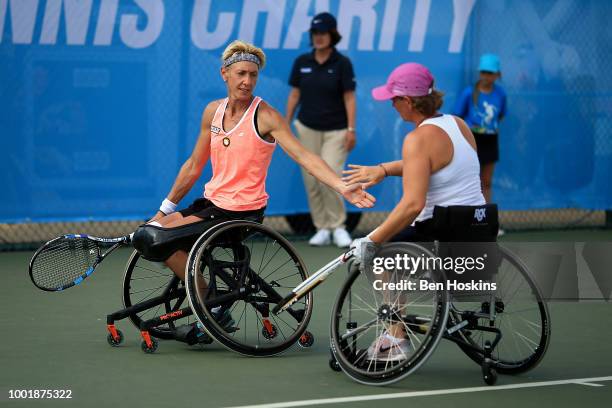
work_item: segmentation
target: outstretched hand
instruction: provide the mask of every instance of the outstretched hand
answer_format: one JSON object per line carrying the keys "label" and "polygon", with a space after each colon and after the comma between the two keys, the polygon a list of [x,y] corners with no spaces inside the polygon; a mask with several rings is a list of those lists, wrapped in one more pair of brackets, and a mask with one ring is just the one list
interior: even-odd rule
{"label": "outstretched hand", "polygon": [[349,170],[343,170],[343,175],[342,180],[348,185],[363,184],[363,188],[368,188],[381,182],[385,177],[385,170],[380,166],[367,166],[348,164]]}
{"label": "outstretched hand", "polygon": [[342,194],[346,200],[354,205],[359,208],[369,208],[373,207],[376,201],[375,197],[369,193],[365,191],[363,187],[359,184],[353,184],[355,185],[346,186]]}

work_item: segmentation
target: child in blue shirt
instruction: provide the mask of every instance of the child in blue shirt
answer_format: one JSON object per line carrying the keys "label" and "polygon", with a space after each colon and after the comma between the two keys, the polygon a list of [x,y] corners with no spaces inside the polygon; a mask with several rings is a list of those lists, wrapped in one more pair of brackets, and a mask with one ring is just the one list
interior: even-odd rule
{"label": "child in blue shirt", "polygon": [[480,162],[482,191],[487,203],[491,203],[491,189],[493,173],[495,164],[499,159],[498,130],[499,123],[506,114],[506,94],[502,87],[494,83],[501,76],[499,56],[493,54],[485,54],[480,57],[479,70],[479,79],[475,85],[467,87],[459,96],[454,114],[464,119],[473,132],[477,146],[478,156]]}

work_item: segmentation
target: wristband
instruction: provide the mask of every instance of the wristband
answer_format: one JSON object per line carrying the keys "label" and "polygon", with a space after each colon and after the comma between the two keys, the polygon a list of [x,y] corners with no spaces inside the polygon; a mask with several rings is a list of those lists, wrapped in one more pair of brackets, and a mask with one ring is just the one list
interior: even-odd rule
{"label": "wristband", "polygon": [[388,174],[386,169],[382,163],[377,166],[383,167],[382,168],[384,172],[384,177],[388,177]]}
{"label": "wristband", "polygon": [[168,199],[166,199],[168,198],[164,199],[159,209],[163,214],[168,215],[174,213],[176,209],[177,205]]}

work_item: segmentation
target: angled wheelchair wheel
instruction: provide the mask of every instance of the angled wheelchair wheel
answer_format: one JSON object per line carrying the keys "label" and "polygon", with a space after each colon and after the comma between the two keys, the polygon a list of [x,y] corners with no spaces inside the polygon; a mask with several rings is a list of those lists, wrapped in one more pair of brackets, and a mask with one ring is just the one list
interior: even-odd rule
{"label": "angled wheelchair wheel", "polygon": [[[149,320],[170,312],[178,310],[187,305],[186,296],[184,285],[169,268],[164,267],[163,264],[146,260],[137,251],[133,251],[127,263],[124,276],[122,296],[124,308],[167,294],[167,300],[157,305],[138,313],[129,316],[132,323],[139,329],[142,321]],[[188,317],[174,322],[170,322],[150,329],[149,331],[152,336],[163,339],[174,339],[175,325],[188,324],[194,320]]]}
{"label": "angled wheelchair wheel", "polygon": [[[540,291],[530,272],[521,260],[506,248],[499,246],[501,257],[501,263],[492,281],[496,282],[498,289],[485,299],[454,298],[451,316],[452,324],[458,324],[464,319],[467,313],[479,312],[478,325],[498,329],[501,334],[501,340],[492,348],[490,365],[498,372],[504,374],[518,374],[534,368],[542,359],[547,349],[550,339],[551,331],[549,311]],[[482,365],[484,360],[484,350],[487,344],[494,343],[495,333],[470,329],[466,327],[458,332],[462,339],[476,349],[459,344],[460,348],[477,364]]]}
{"label": "angled wheelchair wheel", "polygon": [[307,327],[312,311],[312,293],[306,296],[284,312],[274,315],[271,311],[291,290],[307,278],[305,264],[288,241],[275,231],[259,223],[235,220],[219,224],[200,237],[189,254],[186,278],[187,293],[192,310],[209,334],[226,348],[244,355],[253,356],[269,356],[281,353],[297,343]]}
{"label": "angled wheelchair wheel", "polygon": [[[410,275],[410,271],[392,268],[376,275],[369,271],[361,272],[354,267],[339,293],[333,308],[330,329],[332,355],[343,372],[356,381],[368,385],[387,385],[400,380],[413,372],[426,361],[437,346],[444,333],[449,311],[448,294],[445,290],[418,290],[418,282],[422,280],[430,284],[444,282],[444,274],[438,271],[422,269]],[[411,257],[434,256],[423,247],[410,243],[397,243],[387,245],[376,256],[391,257],[407,255]],[[386,333],[394,334],[397,338],[397,332],[403,332],[405,347],[395,349],[384,346],[377,341]],[[391,289],[388,285],[402,283],[414,282],[417,286]]]}

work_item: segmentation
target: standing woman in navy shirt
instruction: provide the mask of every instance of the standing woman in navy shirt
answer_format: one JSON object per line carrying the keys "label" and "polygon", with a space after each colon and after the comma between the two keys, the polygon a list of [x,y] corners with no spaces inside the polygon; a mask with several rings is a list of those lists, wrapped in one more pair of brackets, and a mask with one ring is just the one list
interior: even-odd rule
{"label": "standing woman in navy shirt", "polygon": [[[290,123],[299,104],[299,111],[294,124],[302,144],[311,151],[321,156],[326,163],[340,176],[348,154],[355,145],[355,79],[351,61],[336,50],[335,46],[341,39],[334,16],[326,12],[315,16],[311,22],[310,33],[312,51],[299,56],[294,62],[289,80],[291,88],[287,103],[286,120]],[[348,247],[352,240],[345,228],[346,212],[342,198],[303,170],[304,183],[306,187],[310,210],[317,233],[310,239],[309,244],[316,246],[328,245],[332,242],[340,247]]]}
{"label": "standing woman in navy shirt", "polygon": [[480,57],[479,70],[479,79],[475,85],[467,87],[458,98],[455,114],[463,118],[474,134],[480,166],[480,174],[483,194],[487,203],[491,203],[491,193],[492,181],[495,164],[499,159],[498,129],[499,123],[506,114],[506,94],[502,87],[494,83],[501,76],[499,56],[493,54],[485,54]]}

